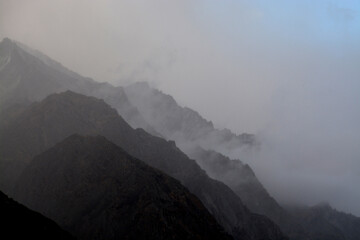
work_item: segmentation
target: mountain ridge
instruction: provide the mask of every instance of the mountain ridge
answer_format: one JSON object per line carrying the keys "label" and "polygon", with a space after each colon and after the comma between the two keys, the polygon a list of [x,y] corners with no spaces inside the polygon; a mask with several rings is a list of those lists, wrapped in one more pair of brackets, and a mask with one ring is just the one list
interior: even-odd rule
{"label": "mountain ridge", "polygon": [[[69,90],[89,96],[94,96],[102,99],[115,108],[127,121],[140,125],[150,133],[157,134],[145,121],[135,107],[130,104],[122,87],[115,87],[108,83],[101,83],[80,75],[66,68],[62,65],[44,54],[21,43],[5,38],[0,44],[0,112],[16,104],[23,105],[28,105],[36,101],[40,101],[50,94],[57,93]],[[2,59],[9,59],[9,63],[1,65]]]}
{"label": "mountain ridge", "polygon": [[[236,149],[253,148],[259,144],[254,136],[250,134],[235,135],[229,130],[216,130],[212,123],[201,117],[199,113],[189,108],[178,106],[174,98],[155,89],[151,89],[146,83],[143,87],[141,82],[124,88],[116,87],[106,83],[98,83],[89,78],[85,78],[63,66],[45,55],[17,42],[5,38],[0,44],[0,91],[1,105],[7,97],[12,106],[4,109],[0,105],[0,135],[10,126],[13,132],[6,135],[15,133],[17,139],[11,144],[11,140],[0,139],[1,144],[5,154],[0,162],[0,168],[2,172],[0,178],[9,177],[9,173],[3,169],[22,169],[29,163],[34,155],[38,154],[59,141],[68,134],[75,132],[90,134],[105,133],[120,145],[125,144],[127,149],[134,155],[147,161],[158,168],[178,179],[196,193],[201,200],[205,202],[206,206],[217,218],[228,231],[237,231],[237,237],[245,233],[243,229],[252,227],[244,225],[238,230],[234,219],[241,219],[240,215],[234,216],[229,209],[234,207],[238,213],[242,212],[232,193],[227,190],[228,197],[234,200],[230,208],[225,207],[226,201],[212,202],[216,194],[209,198],[206,194],[224,190],[220,183],[204,190],[202,183],[197,185],[192,184],[197,173],[203,178],[203,174],[194,163],[190,164],[186,167],[177,161],[170,164],[176,164],[173,168],[165,161],[167,154],[172,155],[181,150],[190,155],[190,147],[199,146],[208,151],[214,151],[232,158],[241,154]],[[240,171],[244,179],[249,178],[254,180],[256,184],[248,184],[245,191],[242,185],[238,190],[235,183],[225,181],[226,176],[212,175],[203,163],[199,165],[206,170],[207,174],[229,186],[251,211],[268,216],[279,225],[282,225],[276,218],[282,219],[283,211],[262,186],[251,169],[244,166],[237,166],[248,170]],[[94,112],[89,109],[83,112],[83,116],[78,116],[75,126],[61,114],[51,115],[53,111],[58,113],[77,104],[76,95],[72,93],[76,92],[104,100],[93,104],[99,108]],[[168,138],[166,143],[159,138],[150,138],[143,129],[135,129],[136,140],[131,144],[127,143],[128,139],[116,137],[106,124],[112,121],[118,113],[125,119],[117,122],[125,132],[120,133],[126,135],[131,131],[126,124],[130,122],[132,127],[141,127],[153,135]],[[67,95],[70,99],[74,97],[74,102],[63,106],[60,102],[40,107],[41,103],[34,103],[42,100],[54,92]],[[17,141],[24,143],[13,157],[6,156]],[[112,111],[105,111],[106,119],[100,117],[102,107],[105,102],[113,107]],[[160,117],[160,122],[165,123],[160,129],[148,115]],[[240,220],[240,226],[243,221],[255,222],[259,220],[253,214],[248,216],[248,220]],[[39,112],[34,115],[20,116],[31,108],[33,114],[37,107]],[[21,128],[24,132],[16,131],[15,124],[27,126],[29,128]],[[140,92],[128,90],[135,85],[143,88]],[[44,125],[31,125],[31,121],[47,123]],[[50,88],[37,89],[44,82]],[[154,146],[160,147],[164,152],[159,154]],[[30,138],[22,142],[23,133]],[[87,121],[88,113],[92,117],[94,121]],[[208,161],[208,168],[219,166],[214,162],[212,167]],[[144,106],[148,106],[149,113],[144,113]],[[145,150],[137,145],[149,145]],[[222,216],[218,213],[220,207],[224,212]],[[136,101],[142,100],[142,106],[135,102],[134,97]],[[12,120],[24,119],[16,124]],[[264,206],[272,201],[271,208]],[[1,190],[5,182],[1,180],[0,184]],[[156,160],[150,155],[161,156]],[[256,228],[248,231],[253,232],[260,230]],[[74,112],[69,114],[73,117],[77,116]],[[60,127],[62,121],[66,128]],[[59,93],[70,89],[71,92]],[[46,115],[40,115],[45,109]],[[11,157],[20,161],[11,161]],[[154,128],[148,121],[155,124]],[[199,163],[199,158],[193,157]],[[59,126],[58,128],[52,129],[53,126]],[[14,174],[19,175],[21,170]],[[15,183],[8,182],[10,186]],[[184,159],[178,154],[179,159]],[[11,57],[13,50],[15,55]],[[132,132],[129,136],[134,136]]]}
{"label": "mountain ridge", "polygon": [[56,221],[59,225],[66,229],[79,239],[205,239],[232,239],[220,226],[205,208],[200,201],[176,180],[132,157],[123,150],[100,135],[84,136],[73,134],[62,141],[34,158],[18,180],[15,195],[24,204]]}
{"label": "mountain ridge", "polygon": [[233,133],[228,129],[216,129],[211,121],[206,120],[197,112],[191,108],[179,106],[173,97],[158,90],[150,87],[148,83],[144,82],[138,82],[129,85],[124,88],[126,94],[130,102],[136,107],[147,122],[158,132],[167,139],[176,141],[183,150],[191,144],[195,144],[206,149],[212,149],[224,154],[234,151],[243,147],[258,147],[259,143],[254,135],[245,133],[238,135]]}
{"label": "mountain ridge", "polygon": [[41,102],[33,104],[9,124],[0,129],[0,149],[10,162],[17,162],[24,163],[24,159],[30,159],[73,133],[85,135],[100,134],[121,147],[130,154],[137,158],[177,179],[202,201],[204,205],[223,227],[237,239],[260,239],[265,236],[269,239],[285,239],[276,225],[265,217],[252,214],[242,203],[240,199],[224,184],[209,178],[203,170],[197,165],[195,161],[188,158],[174,143],[152,135],[141,129],[134,130],[118,114],[116,110],[112,108],[103,101],[97,99],[68,91],[63,93],[50,95]]}
{"label": "mountain ridge", "polygon": [[297,219],[290,215],[267,191],[258,179],[253,171],[248,164],[245,164],[239,160],[234,160],[212,150],[205,150],[199,147],[197,147],[187,151],[188,156],[196,160],[199,165],[206,171],[209,176],[224,183],[232,189],[241,199],[246,206],[254,213],[265,215],[275,222],[290,239],[308,239],[308,234]]}

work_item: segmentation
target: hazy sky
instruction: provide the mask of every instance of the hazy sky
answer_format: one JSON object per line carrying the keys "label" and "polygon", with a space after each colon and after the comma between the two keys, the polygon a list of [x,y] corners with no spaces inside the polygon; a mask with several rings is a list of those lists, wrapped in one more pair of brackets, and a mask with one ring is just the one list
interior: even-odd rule
{"label": "hazy sky", "polygon": [[220,127],[227,127],[237,132],[253,132],[263,139],[263,150],[255,156],[248,156],[260,178],[277,198],[284,201],[294,198],[304,198],[309,203],[325,200],[344,210],[356,212],[360,217],[360,190],[357,185],[360,180],[360,0],[321,1],[299,0],[256,1],[252,0],[132,0],[124,1],[66,0],[62,1],[38,0],[0,0],[0,37],[10,37],[40,50],[75,71],[99,81],[108,81],[114,84],[127,84],[134,81],[146,80],[174,97],[179,102],[196,110]]}

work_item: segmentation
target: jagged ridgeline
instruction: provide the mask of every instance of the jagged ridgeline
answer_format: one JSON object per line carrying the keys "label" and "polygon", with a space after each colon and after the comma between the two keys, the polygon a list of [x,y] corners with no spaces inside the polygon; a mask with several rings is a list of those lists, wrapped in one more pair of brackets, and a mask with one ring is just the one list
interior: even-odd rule
{"label": "jagged ridgeline", "polygon": [[[123,88],[93,81],[69,70],[40,52],[5,38],[0,45],[0,189],[11,196],[17,196],[23,202],[49,216],[63,227],[81,238],[90,239],[90,235],[108,239],[116,234],[136,239],[141,237],[133,233],[141,231],[135,227],[123,229],[133,224],[144,226],[143,233],[165,239],[189,238],[194,239],[226,239],[230,237],[222,231],[228,232],[234,239],[286,239],[283,232],[293,240],[312,239],[358,239],[359,218],[335,211],[318,211],[314,208],[284,208],[267,192],[250,167],[239,160],[232,160],[233,156],[239,156],[244,148],[258,147],[257,139],[251,134],[237,135],[228,130],[217,130],[211,123],[189,108],[180,107],[172,97],[150,87],[145,83],[137,83]],[[151,234],[150,227],[164,230],[162,235]],[[123,219],[119,217],[123,212],[133,217]],[[211,227],[210,235],[200,229]],[[195,229],[187,223],[198,224],[199,229]],[[192,216],[200,219],[198,223],[193,222]],[[150,199],[153,204],[147,205],[145,199]],[[49,172],[45,170],[50,167],[55,171]],[[182,215],[180,209],[189,214]],[[171,211],[173,218],[167,218]]]}
{"label": "jagged ridgeline", "polygon": [[24,45],[5,38],[0,44],[0,112],[6,111],[9,107],[29,105],[35,101],[40,101],[50,94],[61,92],[68,90],[103,99],[117,110],[124,117],[127,122],[132,122],[141,126],[149,132],[154,131],[143,119],[135,107],[130,104],[122,87],[115,87],[107,83],[98,83],[89,78],[83,77],[67,69],[57,62],[51,59],[45,55]]}
{"label": "jagged ridgeline", "polygon": [[139,82],[130,85],[124,88],[130,102],[135,106],[146,121],[150,125],[165,138],[175,140],[178,145],[184,150],[195,145],[199,146],[206,149],[212,149],[219,152],[236,155],[244,148],[251,147],[255,147],[259,144],[256,140],[254,135],[245,133],[237,135],[226,129],[219,130],[215,128],[212,122],[205,119],[197,112],[189,108],[179,106],[172,96],[166,94],[156,89],[151,88],[147,82]]}
{"label": "jagged ridgeline", "polygon": [[[282,235],[278,227],[265,217],[253,214],[243,205],[239,197],[228,187],[224,184],[209,178],[203,170],[197,165],[195,161],[190,159],[176,147],[174,143],[151,135],[141,129],[133,129],[109,106],[102,100],[68,91],[63,93],[50,95],[41,102],[33,104],[16,115],[0,129],[0,150],[5,157],[3,163],[7,168],[1,169],[8,173],[14,172],[11,177],[21,174],[20,165],[24,168],[29,165],[34,157],[74,133],[89,135],[100,134],[121,147],[131,155],[139,159],[179,180],[193,193],[201,200],[204,205],[223,227],[237,239],[260,239],[264,236],[268,236],[272,239],[282,239]],[[15,183],[17,179],[2,179],[2,183]],[[11,184],[3,187],[11,191]],[[1,174],[1,178],[7,176]]]}
{"label": "jagged ridgeline", "polygon": [[[134,130],[118,113],[130,116],[139,115],[136,109],[128,101],[121,88],[115,88],[107,84],[100,84],[65,71],[61,65],[49,64],[49,60],[45,61],[20,47],[16,43],[6,40],[1,43],[1,49],[11,49],[5,52],[10,56],[10,60],[5,62],[2,66],[3,83],[9,82],[14,73],[19,74],[17,67],[21,69],[31,65],[31,75],[25,73],[12,88],[2,83],[2,88],[9,92],[2,111],[7,113],[1,115],[0,140],[0,150],[3,154],[1,161],[1,188],[11,193],[15,183],[22,172],[31,162],[33,158],[74,133],[85,134],[97,134],[102,135],[122,148],[131,155],[177,179],[199,198],[206,208],[215,218],[222,227],[236,239],[285,239],[280,230],[275,224],[265,217],[251,213],[243,204],[238,196],[228,187],[223,183],[210,179],[207,175],[197,164],[178,149],[174,143],[151,135],[141,129]],[[34,99],[33,94],[37,95],[36,89],[31,89],[39,80],[50,78],[51,87],[47,88],[43,96],[52,91],[60,92],[67,87],[62,82],[63,77],[70,82],[78,83],[77,89],[71,89],[89,95],[102,96],[113,96],[103,98],[107,103],[118,104],[116,110],[108,106],[104,101],[72,92],[51,95],[38,103],[32,102],[40,99]],[[25,89],[30,92],[25,100],[18,93]],[[122,110],[134,109],[127,112]],[[30,84],[33,80],[34,84]]]}

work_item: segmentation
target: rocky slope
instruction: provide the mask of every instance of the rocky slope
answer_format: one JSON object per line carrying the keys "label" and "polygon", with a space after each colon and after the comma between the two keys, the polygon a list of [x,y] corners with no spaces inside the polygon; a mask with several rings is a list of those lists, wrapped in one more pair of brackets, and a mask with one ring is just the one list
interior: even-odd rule
{"label": "rocky slope", "polygon": [[[4,156],[1,160],[1,164],[7,165],[7,168],[1,168],[1,183],[6,183],[9,191],[11,190],[11,183],[21,171],[19,166],[26,166],[34,156],[44,151],[68,136],[75,133],[84,134],[100,134],[121,147],[131,155],[139,159],[177,179],[201,200],[204,205],[223,227],[237,239],[285,239],[277,226],[265,217],[251,213],[242,203],[239,197],[229,188],[224,184],[209,178],[203,170],[193,161],[177,148],[174,142],[155,137],[140,129],[133,129],[117,114],[116,110],[109,107],[104,101],[67,91],[64,93],[51,95],[41,102],[32,105],[21,113],[17,114],[9,121],[0,128],[0,151]],[[11,178],[5,179],[7,173]]]}
{"label": "rocky slope", "polygon": [[141,161],[132,157],[114,144],[100,136],[87,136],[73,135],[36,157],[26,169],[19,179],[15,194],[16,198],[32,209],[38,211],[52,219],[79,239],[200,239],[232,239],[220,226],[199,200],[176,180],[150,167]]}
{"label": "rocky slope", "polygon": [[29,209],[22,205],[7,197],[4,193],[0,192],[0,207],[1,233],[2,239],[23,239],[25,235],[27,239],[51,239],[58,240],[75,239],[71,235],[60,228],[56,223],[40,214]]}

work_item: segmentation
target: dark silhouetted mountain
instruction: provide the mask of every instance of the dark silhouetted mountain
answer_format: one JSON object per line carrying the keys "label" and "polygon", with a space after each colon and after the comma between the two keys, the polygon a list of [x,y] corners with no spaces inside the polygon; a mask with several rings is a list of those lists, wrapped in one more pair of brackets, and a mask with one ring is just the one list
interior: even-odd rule
{"label": "dark silhouetted mountain", "polygon": [[74,239],[71,235],[60,228],[56,223],[40,214],[29,209],[22,205],[7,197],[4,193],[0,192],[0,205],[1,233],[1,239],[22,239],[25,237],[29,239],[52,239],[57,240]]}
{"label": "dark silhouetted mountain", "polygon": [[308,234],[298,221],[277,203],[270,195],[258,179],[249,165],[243,163],[239,160],[233,160],[221,154],[211,150],[205,150],[199,147],[192,148],[192,150],[188,149],[188,156],[196,160],[200,167],[206,171],[209,176],[224,183],[232,189],[241,199],[248,208],[255,213],[261,214],[268,217],[281,227],[282,231],[292,239],[296,240],[309,239]]}
{"label": "dark silhouetted mountain", "polygon": [[139,113],[137,109],[130,104],[122,87],[115,87],[107,83],[98,83],[89,78],[83,77],[76,73],[69,70],[40,52],[32,49],[20,43],[17,43],[7,38],[0,43],[0,112],[9,107],[15,105],[27,105],[35,101],[40,101],[50,94],[69,90],[90,96],[94,96],[103,100],[115,108],[124,117],[126,121],[134,123],[137,126],[141,126],[148,131],[154,134],[157,134],[145,121]]}
{"label": "dark silhouetted mountain", "polygon": [[340,212],[333,208],[327,203],[323,203],[312,207],[296,207],[292,206],[287,208],[299,221],[307,230],[311,235],[311,239],[322,240],[358,240],[360,235],[360,218],[346,213]]}
{"label": "dark silhouetted mountain", "polygon": [[[12,183],[16,180],[16,175],[21,173],[19,166],[24,167],[30,163],[32,158],[67,137],[75,133],[88,135],[93,134],[104,136],[111,141],[122,148],[131,155],[164,172],[177,179],[202,201],[204,205],[222,226],[237,239],[285,239],[277,226],[265,217],[250,212],[242,203],[239,197],[225,184],[209,178],[203,170],[193,161],[177,148],[174,142],[153,136],[141,129],[133,129],[117,114],[116,110],[108,106],[104,101],[67,91],[63,93],[50,95],[41,102],[33,104],[21,113],[15,114],[15,117],[0,128],[0,151],[4,157],[1,160],[1,164],[8,166],[0,169],[1,183],[4,183],[10,192]],[[7,176],[12,178],[3,179]]]}
{"label": "dark silhouetted mountain", "polygon": [[145,120],[148,123],[158,132],[167,139],[175,141],[183,150],[188,146],[193,146],[194,144],[206,149],[211,149],[223,153],[237,153],[241,147],[253,147],[258,144],[254,136],[250,134],[246,134],[236,135],[227,129],[219,130],[214,128],[213,124],[202,117],[195,111],[186,107],[179,106],[172,96],[165,94],[158,90],[151,88],[146,82],[141,82],[132,84],[124,88],[130,102],[138,109]]}
{"label": "dark silhouetted mountain", "polygon": [[48,150],[34,158],[19,179],[16,190],[15,196],[28,207],[37,211],[52,219],[79,239],[200,239],[232,239],[220,226],[199,200],[176,180],[132,157],[117,146],[101,136],[88,136],[72,135]]}

